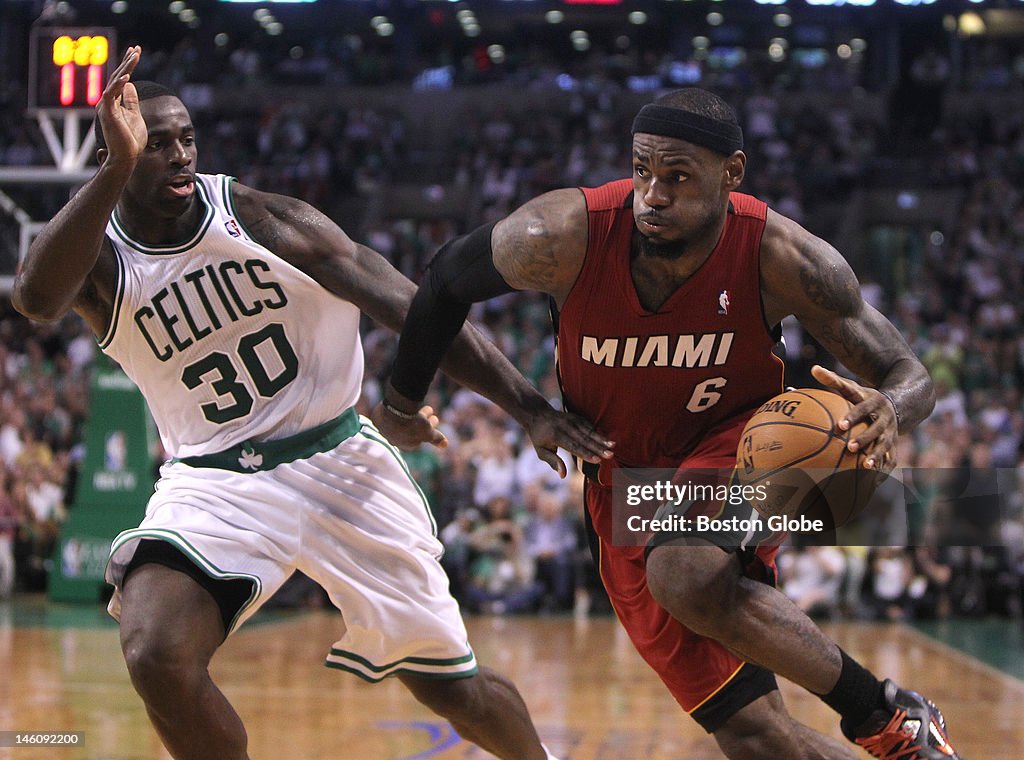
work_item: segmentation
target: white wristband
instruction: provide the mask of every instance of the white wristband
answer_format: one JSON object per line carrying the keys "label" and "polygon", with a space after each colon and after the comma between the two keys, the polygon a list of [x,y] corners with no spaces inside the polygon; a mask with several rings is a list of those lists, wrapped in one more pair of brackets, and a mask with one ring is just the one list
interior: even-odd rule
{"label": "white wristband", "polygon": [[410,413],[402,411],[385,400],[382,400],[382,405],[385,411],[400,419],[407,420],[411,420],[415,419],[420,415],[417,413]]}

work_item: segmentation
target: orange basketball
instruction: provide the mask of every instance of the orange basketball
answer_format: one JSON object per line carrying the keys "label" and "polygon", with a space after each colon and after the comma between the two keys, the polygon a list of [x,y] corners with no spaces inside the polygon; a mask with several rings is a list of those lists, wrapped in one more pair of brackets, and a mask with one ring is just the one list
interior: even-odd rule
{"label": "orange basketball", "polygon": [[868,426],[860,422],[848,431],[841,431],[836,425],[852,406],[846,399],[834,392],[822,389],[805,388],[788,390],[765,403],[753,414],[742,432],[737,452],[737,478],[740,484],[758,486],[765,497],[750,500],[758,512],[767,517],[783,515],[823,520],[827,529],[840,527],[861,511],[875,488],[876,471],[863,468],[864,452],[851,453],[847,448],[848,442]]}

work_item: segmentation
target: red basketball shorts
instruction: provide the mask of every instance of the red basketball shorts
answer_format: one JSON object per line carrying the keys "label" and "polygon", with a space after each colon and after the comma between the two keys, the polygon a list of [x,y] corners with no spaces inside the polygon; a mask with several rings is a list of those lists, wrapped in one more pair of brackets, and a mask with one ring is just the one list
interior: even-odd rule
{"label": "red basketball shorts", "polygon": [[[743,707],[777,688],[773,673],[737,658],[716,641],[694,633],[676,620],[653,599],[646,585],[646,546],[616,546],[612,544],[612,490],[603,465],[599,482],[588,478],[586,492],[588,526],[591,531],[591,546],[605,588],[618,617],[639,653],[661,678],[679,704],[707,731],[712,732]],[[680,469],[733,468],[739,436],[745,420],[713,432],[680,465]],[[775,585],[777,545],[731,550],[746,576]]]}

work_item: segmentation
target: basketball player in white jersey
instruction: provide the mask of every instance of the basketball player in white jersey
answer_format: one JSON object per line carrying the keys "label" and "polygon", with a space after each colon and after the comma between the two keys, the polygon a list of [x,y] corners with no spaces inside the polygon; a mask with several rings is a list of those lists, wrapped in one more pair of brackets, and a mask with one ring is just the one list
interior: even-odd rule
{"label": "basketball player in white jersey", "polygon": [[[462,736],[506,760],[549,759],[514,684],[477,664],[438,558],[441,553],[429,509],[396,451],[353,407],[360,393],[363,359],[358,333],[360,310],[393,329],[399,329],[415,287],[374,252],[353,242],[324,215],[300,201],[243,187],[228,177],[197,174],[195,135],[188,111],[178,98],[157,84],[128,82],[142,51],[130,47],[99,103],[100,169],[37,236],[15,284],[14,303],[30,319],[55,320],[73,309],[89,323],[104,349],[142,389],[169,454],[141,525],[116,537],[106,576],[116,588],[110,611],[120,619],[122,647],[131,677],[162,740],[175,758],[235,760],[247,757],[245,728],[206,670],[213,653],[297,568],[321,584],[342,613],[342,636],[331,649],[326,663],[374,682],[395,674],[420,701],[450,721]],[[464,331],[448,365],[457,379],[521,413],[540,455],[555,467],[557,445],[595,462],[608,445],[583,421],[554,412],[534,389],[500,367],[501,354],[472,331]]]}

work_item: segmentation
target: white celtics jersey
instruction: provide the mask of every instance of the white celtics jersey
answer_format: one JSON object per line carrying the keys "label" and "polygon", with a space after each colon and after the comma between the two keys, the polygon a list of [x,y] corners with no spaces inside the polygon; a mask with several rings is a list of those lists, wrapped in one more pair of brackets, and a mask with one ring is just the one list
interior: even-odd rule
{"label": "white celtics jersey", "polygon": [[191,240],[176,246],[150,246],[131,239],[114,213],[105,231],[114,249],[118,274],[112,318],[100,345],[142,390],[168,453],[180,458],[216,452],[244,442],[282,439],[333,419],[359,399],[364,358],[358,332],[360,313],[357,307],[324,289],[315,280],[253,240],[234,213],[230,177],[197,174],[196,192],[205,212],[201,225]]}

